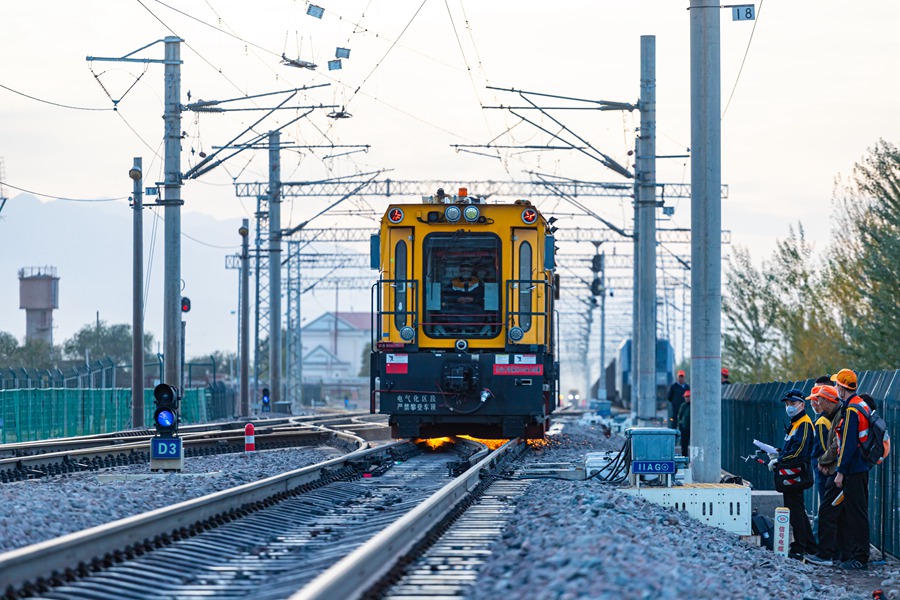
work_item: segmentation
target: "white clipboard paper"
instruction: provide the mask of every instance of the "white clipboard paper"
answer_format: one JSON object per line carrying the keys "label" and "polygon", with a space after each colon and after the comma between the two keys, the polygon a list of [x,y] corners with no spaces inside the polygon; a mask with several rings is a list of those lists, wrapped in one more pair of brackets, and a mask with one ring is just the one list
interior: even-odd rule
{"label": "white clipboard paper", "polygon": [[754,439],[753,444],[765,452],[769,454],[777,454],[780,452],[772,446],[759,441]]}

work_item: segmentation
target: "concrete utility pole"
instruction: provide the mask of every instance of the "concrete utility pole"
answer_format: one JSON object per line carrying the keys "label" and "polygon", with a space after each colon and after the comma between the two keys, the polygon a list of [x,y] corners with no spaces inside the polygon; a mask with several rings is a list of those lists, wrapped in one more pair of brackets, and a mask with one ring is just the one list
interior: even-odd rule
{"label": "concrete utility pole", "polygon": [[180,219],[182,174],[180,169],[181,159],[181,131],[180,70],[182,62],[180,58],[180,44],[183,40],[175,36],[168,36],[162,40],[165,46],[165,60],[133,58],[135,54],[159,42],[155,41],[124,56],[116,58],[87,56],[85,60],[92,61],[151,63],[163,63],[165,79],[165,108],[164,112],[165,164],[164,198],[161,203],[165,208],[165,223],[164,238],[165,242],[164,273],[164,382],[176,386],[181,385],[181,309],[180,305],[181,291],[180,246],[181,236]]}
{"label": "concrete utility pole", "polygon": [[128,176],[133,180],[133,309],[132,327],[133,335],[132,360],[132,428],[139,428],[144,426],[143,370],[144,357],[143,352],[143,270],[142,266],[143,254],[142,229],[142,157],[135,157]]}
{"label": "concrete utility pole", "polygon": [[270,315],[269,366],[271,403],[275,404],[281,401],[281,364],[282,360],[281,327],[281,225],[281,178],[280,155],[280,131],[269,132],[269,232],[270,236],[269,253],[270,297]]}
{"label": "concrete utility pole", "polygon": [[636,412],[639,426],[649,426],[657,423],[656,412],[656,337],[657,317],[656,294],[656,234],[655,159],[656,155],[655,138],[655,36],[641,36],[641,59],[640,134],[637,141],[637,160],[635,178],[636,289],[635,338],[635,362],[632,370],[634,378],[633,385]]}
{"label": "concrete utility pole", "polygon": [[240,394],[240,416],[245,417],[250,416],[249,389],[249,264],[249,219],[243,219],[239,232],[242,238],[241,265],[241,280],[240,321],[240,377],[241,381]]}
{"label": "concrete utility pole", "polygon": [[171,385],[180,385],[182,380],[181,357],[182,350],[181,337],[182,333],[181,314],[181,233],[180,220],[182,175],[181,170],[181,130],[180,69],[182,62],[180,58],[180,38],[170,36],[165,38],[165,154],[164,209],[165,219],[164,240],[165,244],[164,263],[164,342],[165,382]]}
{"label": "concrete utility pole", "polygon": [[576,405],[577,407],[590,407],[592,377],[591,379],[591,364],[589,358],[589,351],[593,318],[593,310],[596,303],[595,298],[592,296],[587,299],[580,299],[586,308],[584,315],[585,322],[584,347],[582,366],[584,373],[584,388]]}
{"label": "concrete utility pole", "polygon": [[690,1],[691,78],[691,209],[692,213],[691,326],[691,366],[692,408],[691,464],[695,481],[703,483],[718,483],[721,475],[721,264],[721,121],[720,56],[720,6],[697,0]]}
{"label": "concrete utility pole", "polygon": [[[600,265],[601,269],[599,274],[600,280],[600,285],[602,292],[600,302],[600,370],[597,399],[603,401],[607,400],[605,349],[606,337],[606,314],[605,309],[607,292],[606,288],[605,267],[605,252],[600,253]],[[599,250],[599,243],[597,247]]]}

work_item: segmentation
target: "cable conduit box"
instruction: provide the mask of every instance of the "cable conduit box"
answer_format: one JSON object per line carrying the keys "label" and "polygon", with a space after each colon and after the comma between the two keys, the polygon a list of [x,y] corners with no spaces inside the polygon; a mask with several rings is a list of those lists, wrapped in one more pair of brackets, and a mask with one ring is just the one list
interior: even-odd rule
{"label": "cable conduit box", "polygon": [[644,427],[642,428],[630,428],[625,431],[626,439],[630,440],[631,446],[631,461],[675,461],[675,442],[676,430],[667,428],[658,428]]}
{"label": "cable conduit box", "polygon": [[656,504],[685,512],[690,516],[705,524],[742,536],[752,536],[752,525],[751,488],[743,485],[729,484],[716,484],[687,483],[676,487],[657,487],[645,486],[619,489],[624,493],[641,497]]}

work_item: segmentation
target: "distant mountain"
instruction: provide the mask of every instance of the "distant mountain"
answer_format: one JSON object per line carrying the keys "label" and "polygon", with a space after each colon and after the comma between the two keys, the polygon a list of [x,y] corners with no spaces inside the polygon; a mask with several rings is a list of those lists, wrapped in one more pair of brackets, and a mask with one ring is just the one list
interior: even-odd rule
{"label": "distant mountain", "polygon": [[[22,341],[25,333],[25,311],[19,309],[18,288],[18,270],[30,266],[56,266],[60,278],[59,309],[54,312],[54,343],[58,344],[98,317],[109,323],[132,323],[132,251],[133,211],[125,200],[106,202],[41,201],[29,194],[21,194],[7,201],[0,218],[0,330],[10,332]],[[194,356],[217,350],[235,350],[238,318],[230,313],[238,308],[238,271],[225,270],[225,255],[238,252],[240,239],[237,233],[240,220],[218,220],[209,216],[182,211],[182,274],[184,294],[192,300],[192,310],[187,315],[187,356]],[[145,209],[144,214],[144,260],[145,278],[150,284],[145,310],[145,329],[162,343],[162,280],[164,264],[164,222],[156,217],[163,209]]]}

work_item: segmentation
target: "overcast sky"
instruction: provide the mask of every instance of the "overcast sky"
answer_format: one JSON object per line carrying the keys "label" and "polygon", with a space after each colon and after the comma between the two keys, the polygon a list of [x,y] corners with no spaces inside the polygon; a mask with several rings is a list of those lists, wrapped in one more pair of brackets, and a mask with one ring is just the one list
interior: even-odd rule
{"label": "overcast sky", "polygon": [[[0,8],[0,153],[5,159],[7,205],[0,216],[0,329],[24,337],[24,312],[18,309],[16,270],[29,265],[59,265],[62,289],[54,339],[62,341],[99,314],[109,323],[130,322],[130,166],[134,156],[143,156],[147,181],[162,181],[163,66],[85,61],[86,56],[119,57],[170,34],[183,37],[182,102],[231,98],[324,83],[290,105],[344,105],[354,118],[334,121],[321,109],[283,131],[283,139],[305,144],[370,144],[370,151],[327,160],[328,151],[283,151],[283,180],[302,180],[384,169],[395,179],[527,179],[527,169],[592,181],[622,181],[621,177],[577,153],[502,151],[500,158],[454,151],[450,144],[544,144],[549,137],[503,110],[485,110],[481,106],[520,103],[516,95],[485,89],[489,85],[590,99],[635,102],[639,96],[640,35],[657,36],[657,154],[684,154],[690,143],[688,2],[667,0],[583,1],[346,0],[317,2],[325,10],[321,20],[307,15],[306,1],[139,0],[111,2],[62,1],[6,2]],[[900,142],[900,4],[893,0],[853,2],[795,0],[757,4],[757,22],[735,22],[724,8],[721,23],[723,178],[731,193],[723,205],[723,227],[761,260],[798,220],[809,229],[827,229],[835,178],[847,173],[879,137]],[[239,220],[253,214],[251,201],[235,197],[232,181],[266,181],[266,152],[244,152],[183,189],[186,240],[182,242],[186,292],[194,299],[188,355],[235,347],[236,273],[224,269],[224,256],[236,250]],[[553,114],[616,161],[629,165],[638,113],[567,111]],[[197,154],[227,142],[264,113],[184,114],[183,171],[197,162]],[[72,214],[96,216],[94,230],[45,235],[46,219]],[[282,223],[295,226],[327,205],[323,198],[286,201]],[[630,228],[630,199],[593,199],[590,207],[614,222]],[[657,181],[689,183],[689,162],[684,159],[659,160]],[[161,338],[161,294],[153,288],[148,297],[146,328]],[[660,222],[663,227],[690,227],[689,200],[674,200],[675,216]],[[44,211],[15,211],[18,189],[26,190],[49,204]],[[334,307],[334,294],[316,294],[305,305],[307,319]],[[150,286],[162,269],[162,226],[151,258],[148,238],[146,264],[154,263]],[[382,211],[385,199],[353,200],[341,209]],[[281,112],[256,128],[262,133],[297,116],[294,110]],[[315,71],[280,65],[281,54],[319,64]],[[351,49],[340,70],[326,70],[338,46]],[[368,297],[341,300],[340,310],[368,310]],[[271,107],[278,97],[228,104],[234,107]],[[588,217],[563,219],[561,226],[600,226]],[[164,46],[157,43],[136,56],[162,59]],[[321,226],[353,222],[342,213],[319,220]],[[53,200],[54,196],[75,199],[116,199],[98,204]],[[570,206],[546,203],[545,212],[574,213]],[[151,211],[146,211],[147,236],[153,235]]]}

